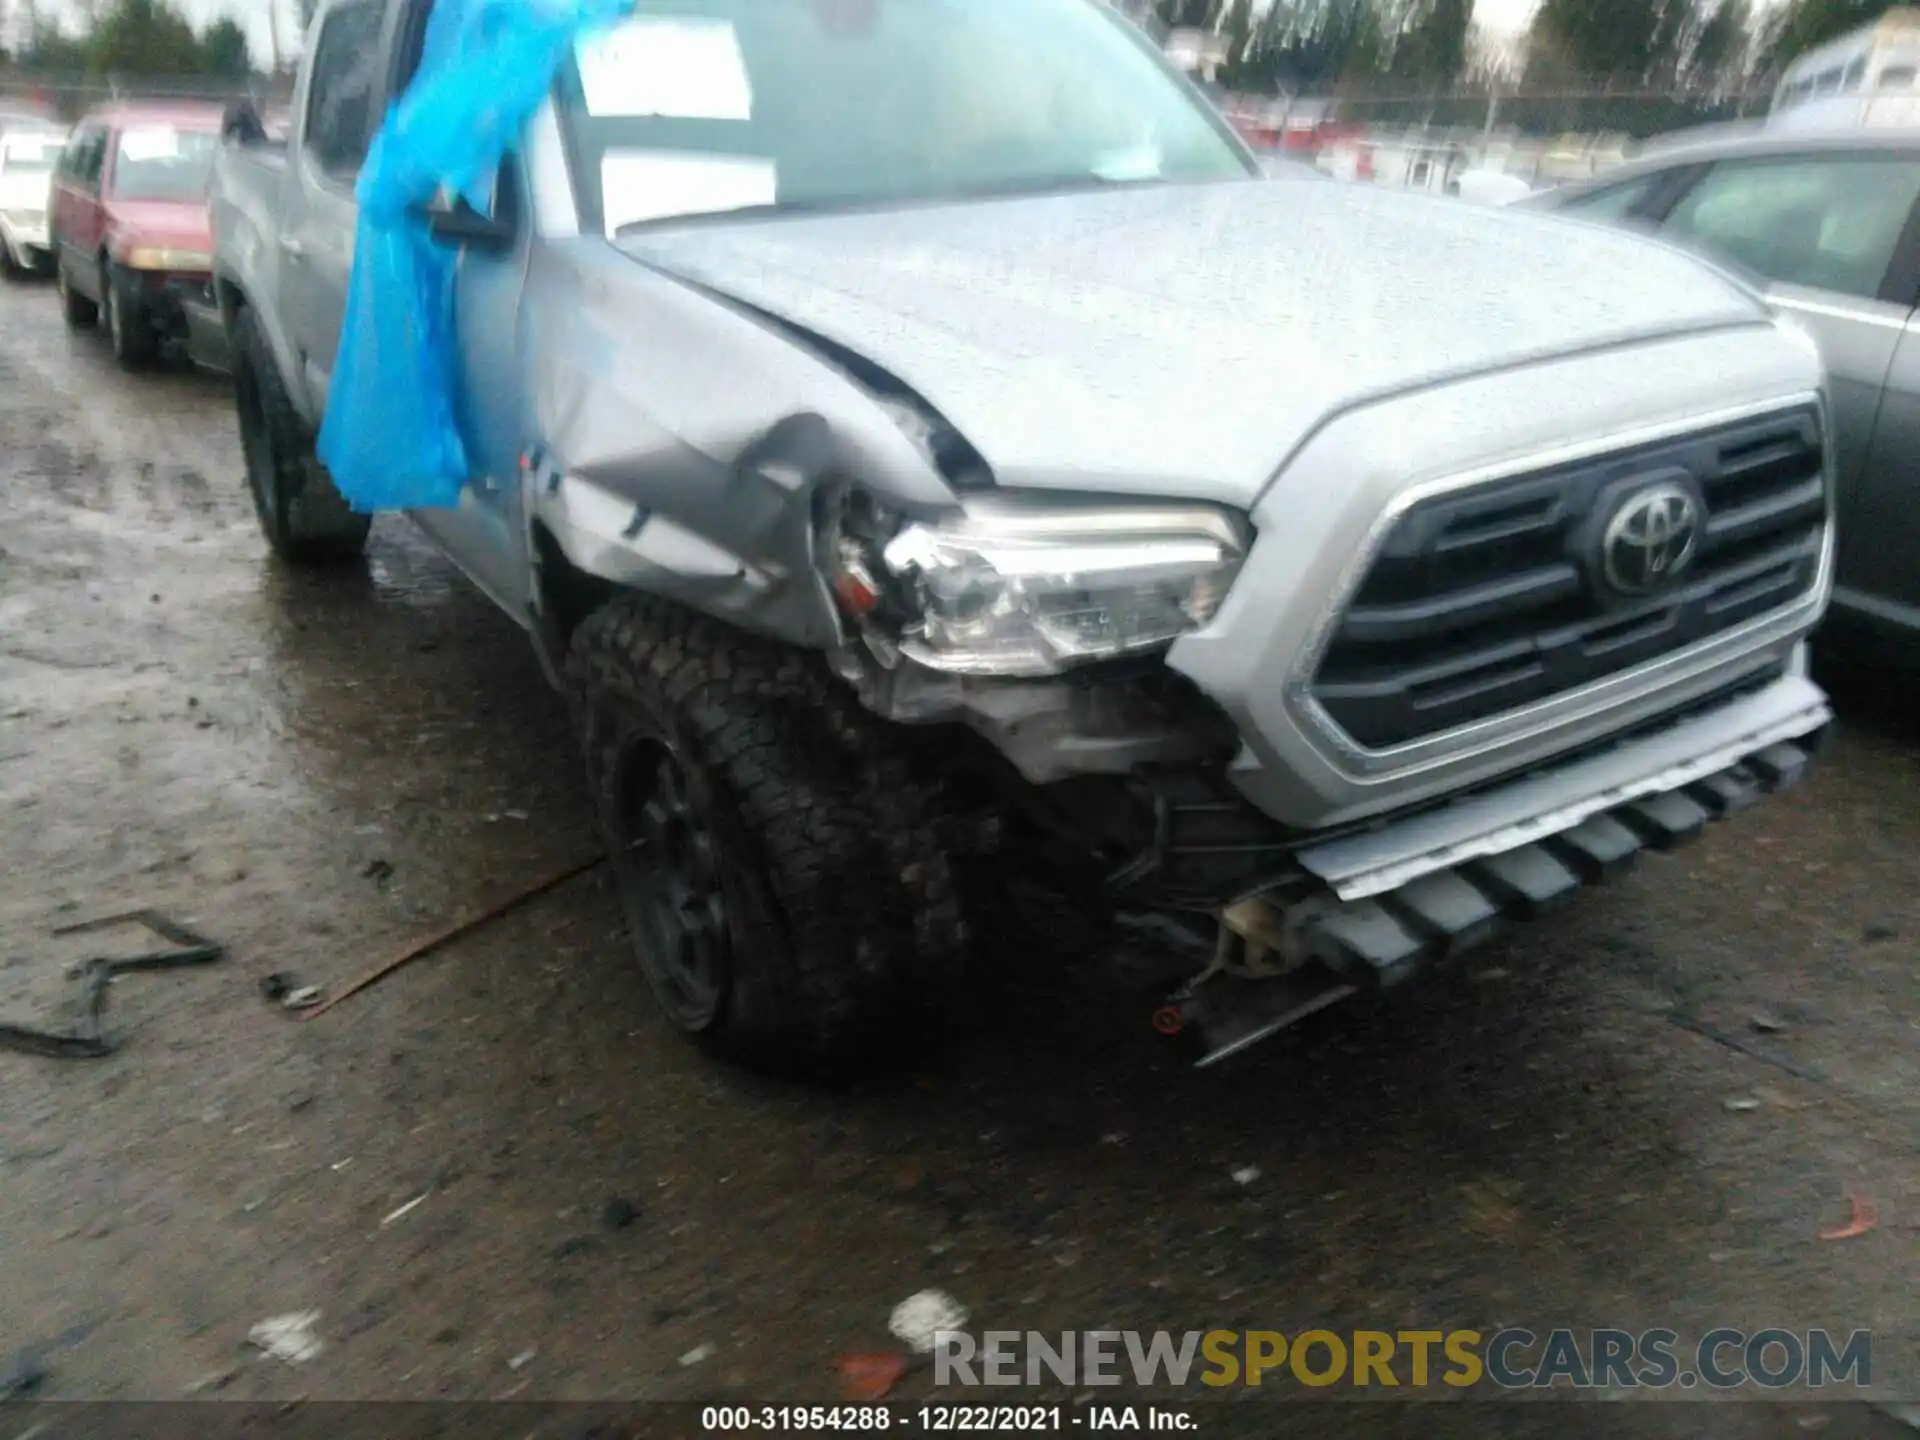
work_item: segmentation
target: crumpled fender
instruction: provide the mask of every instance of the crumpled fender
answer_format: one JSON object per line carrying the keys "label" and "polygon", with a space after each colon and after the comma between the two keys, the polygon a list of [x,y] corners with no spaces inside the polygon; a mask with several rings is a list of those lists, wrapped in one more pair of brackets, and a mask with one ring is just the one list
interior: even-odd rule
{"label": "crumpled fender", "polygon": [[840,630],[818,561],[820,525],[834,494],[855,482],[905,513],[932,517],[958,503],[919,442],[881,407],[868,386],[743,308],[642,265],[609,244],[584,240],[541,247],[530,266],[522,312],[523,383],[536,445],[523,478],[524,516],[547,534],[574,568],[612,584],[672,598],[705,613],[809,649],[837,644]]}

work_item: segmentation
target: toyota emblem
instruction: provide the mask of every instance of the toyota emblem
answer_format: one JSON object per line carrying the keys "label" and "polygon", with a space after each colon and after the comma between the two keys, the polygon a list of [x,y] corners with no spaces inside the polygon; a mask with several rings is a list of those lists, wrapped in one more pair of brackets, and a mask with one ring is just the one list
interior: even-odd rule
{"label": "toyota emblem", "polygon": [[1696,551],[1700,527],[1699,505],[1690,489],[1669,481],[1639,489],[1618,506],[1606,525],[1600,544],[1600,567],[1607,585],[1622,595],[1644,595],[1678,579],[1689,566]]}

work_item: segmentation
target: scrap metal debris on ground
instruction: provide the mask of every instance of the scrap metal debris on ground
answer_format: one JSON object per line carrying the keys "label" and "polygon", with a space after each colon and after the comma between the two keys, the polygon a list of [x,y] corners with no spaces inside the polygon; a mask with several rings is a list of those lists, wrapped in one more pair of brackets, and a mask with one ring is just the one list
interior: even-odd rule
{"label": "scrap metal debris on ground", "polygon": [[324,1001],[325,996],[323,987],[301,983],[298,977],[286,972],[274,972],[262,978],[260,987],[263,998],[290,1011],[312,1010]]}
{"label": "scrap metal debris on ground", "polygon": [[424,1193],[404,1203],[385,1216],[380,1223],[381,1228],[385,1228],[397,1222],[426,1201],[429,1197],[429,1193]]}
{"label": "scrap metal debris on ground", "polygon": [[967,1309],[951,1296],[937,1289],[928,1289],[917,1293],[898,1304],[890,1315],[890,1332],[917,1353],[925,1354],[933,1351],[938,1333],[963,1329],[970,1319]]}
{"label": "scrap metal debris on ground", "polygon": [[42,1355],[38,1350],[29,1348],[19,1351],[0,1363],[0,1402],[36,1391],[47,1375]]}
{"label": "scrap metal debris on ground", "polygon": [[907,1369],[908,1359],[899,1353],[889,1352],[874,1354],[848,1354],[840,1357],[836,1365],[845,1398],[852,1404],[869,1404],[884,1400]]}
{"label": "scrap metal debris on ground", "polygon": [[103,1021],[109,989],[119,975],[208,964],[222,959],[224,948],[154,910],[145,909],[60,927],[51,933],[58,936],[88,933],[136,923],[173,944],[173,949],[114,959],[95,957],[79,968],[83,989],[80,1019],[75,1029],[64,1033],[7,1022],[0,1022],[0,1047],[53,1058],[100,1058],[114,1053],[119,1044],[105,1032]]}
{"label": "scrap metal debris on ground", "polygon": [[248,1338],[252,1344],[274,1357],[294,1365],[303,1364],[317,1357],[324,1346],[313,1330],[321,1318],[321,1311],[310,1310],[269,1317],[251,1328]]}
{"label": "scrap metal debris on ground", "polygon": [[307,1010],[308,1019],[316,1019],[354,995],[370,987],[406,965],[431,953],[574,879],[599,867],[604,862],[605,856],[598,856],[558,872],[511,896],[438,932],[410,944],[398,954],[364,972],[331,997]]}
{"label": "scrap metal debris on ground", "polygon": [[[1666,1018],[1677,1026],[1802,1079],[1817,1082],[1826,1082],[1829,1076],[1819,1067],[1799,1064],[1737,1035],[1710,1024],[1695,1014],[1677,1008],[1666,1011]],[[1773,1033],[1762,1029],[1760,1033]]]}
{"label": "scrap metal debris on ground", "polygon": [[1818,1238],[1824,1241],[1835,1241],[1854,1238],[1867,1234],[1877,1226],[1878,1221],[1877,1208],[1873,1201],[1856,1194],[1850,1194],[1851,1218],[1847,1224],[1819,1232]]}

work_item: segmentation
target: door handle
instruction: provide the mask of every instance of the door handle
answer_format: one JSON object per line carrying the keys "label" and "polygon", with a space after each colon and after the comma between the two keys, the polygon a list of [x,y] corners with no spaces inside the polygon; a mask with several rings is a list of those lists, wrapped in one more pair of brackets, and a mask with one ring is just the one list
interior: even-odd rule
{"label": "door handle", "polygon": [[304,244],[296,238],[284,236],[279,239],[279,247],[282,253],[287,259],[298,261],[304,259],[306,252]]}

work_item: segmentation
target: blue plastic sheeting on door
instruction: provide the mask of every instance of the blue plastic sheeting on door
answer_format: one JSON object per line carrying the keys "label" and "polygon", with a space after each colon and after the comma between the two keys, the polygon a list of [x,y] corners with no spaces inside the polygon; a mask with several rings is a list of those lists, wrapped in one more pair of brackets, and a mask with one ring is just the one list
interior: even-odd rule
{"label": "blue plastic sheeting on door", "polygon": [[341,336],[317,449],[339,490],[356,511],[454,506],[469,475],[461,422],[460,368],[453,299],[458,250],[431,238],[423,208],[445,191],[490,214],[498,168],[548,94],[575,41],[594,28],[614,23],[631,9],[631,0],[438,0],[432,8],[418,72],[377,133],[357,183],[358,219]]}

